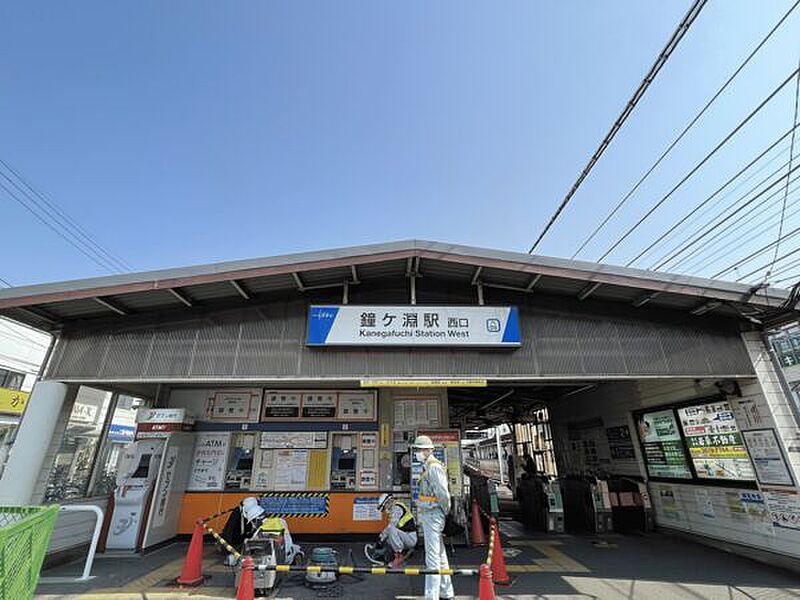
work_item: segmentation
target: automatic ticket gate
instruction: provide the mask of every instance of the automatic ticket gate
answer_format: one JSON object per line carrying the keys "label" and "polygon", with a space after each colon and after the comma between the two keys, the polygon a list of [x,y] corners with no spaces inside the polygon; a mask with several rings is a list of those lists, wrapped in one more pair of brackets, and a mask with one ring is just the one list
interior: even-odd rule
{"label": "automatic ticket gate", "polygon": [[564,533],[564,511],[560,483],[556,480],[550,481],[547,477],[537,476],[530,477],[526,476],[519,481],[517,492],[522,520],[529,528],[554,533]]}
{"label": "automatic ticket gate", "polygon": [[563,499],[565,527],[568,532],[587,532],[595,534],[607,533],[613,531],[613,520],[611,503],[606,482],[590,477],[567,477],[559,480]]}

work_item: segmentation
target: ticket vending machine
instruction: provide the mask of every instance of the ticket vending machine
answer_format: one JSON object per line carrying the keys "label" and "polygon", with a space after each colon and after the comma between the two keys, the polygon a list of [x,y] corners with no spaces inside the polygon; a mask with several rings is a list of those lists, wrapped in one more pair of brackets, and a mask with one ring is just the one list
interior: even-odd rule
{"label": "ticket vending machine", "polygon": [[171,414],[176,409],[148,409],[137,415],[137,427],[136,440],[125,448],[120,457],[114,500],[114,509],[106,543],[107,549],[136,551],[145,549],[176,536],[182,496],[187,484],[194,444],[195,434],[181,430],[186,426],[182,415]]}

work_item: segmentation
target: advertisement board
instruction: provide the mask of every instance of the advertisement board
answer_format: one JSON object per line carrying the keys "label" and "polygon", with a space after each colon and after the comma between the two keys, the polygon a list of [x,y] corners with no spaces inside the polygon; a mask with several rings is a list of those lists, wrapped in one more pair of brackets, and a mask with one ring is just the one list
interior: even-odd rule
{"label": "advertisement board", "polygon": [[762,429],[742,432],[759,482],[763,484],[780,485],[786,485],[790,486],[794,484],[792,476],[779,445],[775,430],[771,429]]}
{"label": "advertisement board", "polygon": [[518,311],[516,307],[479,306],[385,306],[326,305],[309,307],[307,344],[314,346],[451,346],[516,347],[520,345],[520,332]]}
{"label": "advertisement board", "polygon": [[755,473],[730,404],[726,399],[677,409],[683,432],[697,477],[703,479],[715,479],[745,481],[755,481]]}
{"label": "advertisement board", "polygon": [[223,489],[231,434],[227,432],[197,432],[187,491],[207,491]]}
{"label": "advertisement board", "polygon": [[649,475],[653,477],[658,477],[684,479],[691,479],[692,475],[687,455],[685,451],[674,413],[671,409],[642,413],[637,420],[637,429],[642,444]]}

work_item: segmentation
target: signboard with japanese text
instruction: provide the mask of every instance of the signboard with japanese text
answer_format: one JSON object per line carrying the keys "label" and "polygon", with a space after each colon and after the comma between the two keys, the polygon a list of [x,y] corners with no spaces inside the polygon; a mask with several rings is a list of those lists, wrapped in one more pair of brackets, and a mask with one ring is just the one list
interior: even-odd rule
{"label": "signboard with japanese text", "polygon": [[23,392],[18,390],[14,390],[6,388],[0,388],[0,413],[16,415],[21,415],[23,412],[30,395],[28,392]]}
{"label": "signboard with japanese text", "polygon": [[687,479],[691,479],[692,475],[687,457],[673,411],[670,409],[644,413],[638,417],[637,425],[640,439],[642,443],[649,476],[656,477]]}
{"label": "signboard with japanese text", "polygon": [[321,419],[332,420],[336,417],[337,403],[337,392],[307,392],[302,394],[302,415],[304,419]]}
{"label": "signboard with japanese text", "polygon": [[258,389],[247,389],[243,390],[216,391],[208,400],[206,412],[209,420],[214,421],[258,422],[261,405],[262,390]]}
{"label": "signboard with japanese text", "polygon": [[187,491],[201,491],[222,490],[224,486],[224,479],[228,456],[231,434],[227,432],[197,432],[196,439]]}
{"label": "signboard with japanese text", "polygon": [[762,429],[742,432],[755,469],[758,480],[761,484],[782,485],[790,486],[794,484],[792,476],[779,445],[775,430],[771,429]]}
{"label": "signboard with japanese text", "polygon": [[612,459],[620,460],[635,459],[633,443],[628,425],[622,425],[615,427],[610,427],[606,428],[606,434]]}
{"label": "signboard with japanese text", "polygon": [[748,481],[755,480],[755,473],[729,401],[725,400],[677,409],[681,424],[697,477],[703,479],[743,480]]}
{"label": "signboard with japanese text", "polygon": [[518,347],[521,343],[518,311],[516,307],[466,306],[386,306],[327,305],[309,307],[307,344],[314,346],[448,346]]}
{"label": "signboard with japanese text", "polygon": [[297,392],[283,391],[265,391],[262,406],[262,420],[278,420],[287,419],[292,420],[300,418],[301,394]]}
{"label": "signboard with japanese text", "polygon": [[263,449],[301,449],[326,448],[328,443],[328,433],[324,431],[318,432],[297,432],[275,431],[263,431],[261,434],[259,447]]}
{"label": "signboard with japanese text", "polygon": [[786,529],[800,530],[800,494],[794,491],[771,489],[762,489],[763,494],[773,526]]}
{"label": "signboard with japanese text", "polygon": [[376,393],[373,391],[343,392],[339,393],[337,419],[344,421],[374,421],[376,417]]}

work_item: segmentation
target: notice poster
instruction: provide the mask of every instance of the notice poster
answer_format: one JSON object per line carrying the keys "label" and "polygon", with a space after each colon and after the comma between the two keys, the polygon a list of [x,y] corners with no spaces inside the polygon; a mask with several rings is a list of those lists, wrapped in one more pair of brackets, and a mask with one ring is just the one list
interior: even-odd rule
{"label": "notice poster", "polygon": [[251,422],[258,422],[261,408],[261,389],[246,389],[244,390],[222,391],[214,392],[209,399],[206,408],[207,418],[212,421]]}
{"label": "notice poster", "polygon": [[800,494],[794,491],[774,490],[768,490],[764,489],[763,494],[770,516],[773,526],[786,529],[800,530]]}
{"label": "notice poster", "polygon": [[382,515],[378,508],[378,504],[379,498],[375,497],[355,497],[353,501],[353,512],[352,517],[353,521],[382,521]]}
{"label": "notice poster", "polygon": [[334,392],[308,392],[302,394],[302,415],[304,419],[314,419],[335,420],[337,409],[337,394]]}
{"label": "notice poster", "polygon": [[261,432],[260,443],[260,447],[264,449],[319,449],[327,447],[328,436],[327,432],[296,432],[274,431]]}
{"label": "notice poster", "polygon": [[686,441],[698,478],[705,479],[754,481],[756,476],[729,402],[724,399],[715,402],[677,409]]}
{"label": "notice poster", "polygon": [[740,501],[746,512],[750,525],[751,529],[755,532],[768,535],[774,535],[774,531],[769,512],[764,497],[760,492],[754,491],[740,492]]}
{"label": "notice poster", "polygon": [[230,433],[226,432],[198,432],[197,434],[187,490],[196,491],[222,490],[224,485],[224,478],[230,443]]}
{"label": "notice poster", "polygon": [[266,494],[259,499],[259,503],[270,516],[285,517],[329,517],[329,495],[325,493],[313,493],[305,492],[300,494]]}
{"label": "notice poster", "polygon": [[674,491],[671,487],[660,487],[659,492],[660,506],[665,518],[672,520],[681,520],[681,510],[678,504]]}
{"label": "notice poster", "polygon": [[365,392],[340,392],[339,397],[337,416],[337,420],[350,421],[374,421],[376,417],[376,397],[375,392],[369,391]]}
{"label": "notice poster", "polygon": [[309,460],[308,450],[304,449],[300,450],[276,450],[274,484],[274,489],[279,490],[302,490],[306,489]]}
{"label": "notice poster", "polygon": [[610,450],[611,458],[617,460],[626,460],[635,458],[634,449],[629,428],[626,424],[621,426],[606,428],[606,434]]}
{"label": "notice poster", "polygon": [[686,479],[692,478],[688,460],[673,411],[668,409],[654,412],[644,413],[638,417],[637,427],[643,447],[649,475],[655,477]]}
{"label": "notice poster", "polygon": [[695,490],[695,495],[698,511],[707,519],[715,519],[716,517],[712,501],[708,490],[699,488]]}
{"label": "notice poster", "polygon": [[792,486],[794,482],[779,445],[775,430],[771,429],[762,429],[743,432],[744,438],[759,482],[763,484]]}
{"label": "notice poster", "polygon": [[283,391],[266,391],[263,398],[262,420],[296,419],[300,416],[301,396],[299,393],[295,393]]}
{"label": "notice poster", "polygon": [[394,428],[397,430],[411,430],[420,427],[438,427],[440,424],[439,401],[439,397],[434,395],[429,396],[420,396],[406,397],[396,396],[394,400]]}
{"label": "notice poster", "polygon": [[251,478],[251,490],[257,491],[260,490],[270,490],[274,489],[274,471],[275,457],[274,450],[270,450],[258,448],[255,453]]}

